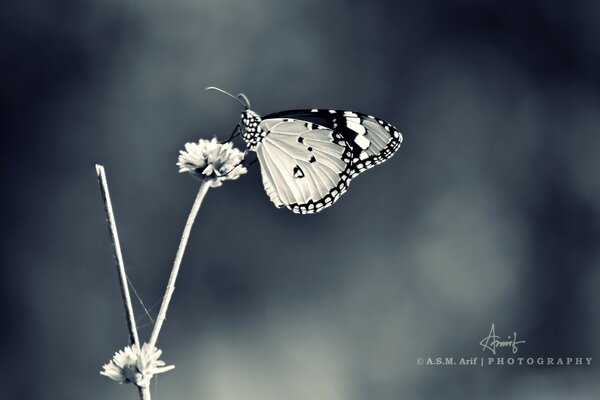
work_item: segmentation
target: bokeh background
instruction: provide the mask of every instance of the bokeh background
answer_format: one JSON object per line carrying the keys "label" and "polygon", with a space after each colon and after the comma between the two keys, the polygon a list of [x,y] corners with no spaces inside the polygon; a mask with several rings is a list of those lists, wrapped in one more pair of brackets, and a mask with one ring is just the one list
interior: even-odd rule
{"label": "bokeh background", "polygon": [[[239,118],[240,106],[223,95],[203,91],[209,84],[247,94],[261,115],[286,109],[320,107],[350,109],[374,114],[395,124],[405,135],[404,145],[394,159],[358,177],[339,204],[316,216],[299,216],[273,207],[263,190],[257,164],[243,178],[209,193],[194,229],[159,346],[176,370],[160,377],[152,388],[155,399],[255,400],[518,399],[597,399],[600,394],[597,359],[591,367],[418,367],[417,357],[486,357],[478,343],[495,323],[498,335],[516,333],[528,342],[520,347],[519,356],[592,357],[599,355],[600,303],[600,3],[592,1],[380,1],[94,0],[8,1],[0,5],[2,133],[1,158],[2,205],[0,398],[6,399],[134,399],[137,395],[133,387],[122,387],[99,375],[100,366],[128,341],[108,234],[93,164],[106,166],[127,267],[133,284],[152,316],[156,314],[182,228],[198,187],[197,182],[176,172],[176,157],[185,142],[215,135],[226,138]],[[138,302],[136,312],[143,337],[150,333],[150,323]]]}

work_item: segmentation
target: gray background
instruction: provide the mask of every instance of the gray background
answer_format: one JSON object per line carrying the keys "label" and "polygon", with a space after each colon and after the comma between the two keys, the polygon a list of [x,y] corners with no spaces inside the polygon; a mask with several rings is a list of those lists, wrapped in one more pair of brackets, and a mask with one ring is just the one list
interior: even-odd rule
{"label": "gray background", "polygon": [[[221,95],[202,91],[208,84],[247,94],[261,115],[286,109],[320,107],[350,109],[377,115],[395,124],[405,135],[404,145],[392,160],[356,179],[338,204],[320,215],[306,217],[275,209],[263,191],[257,164],[242,179],[209,192],[193,232],[170,311],[159,344],[176,370],[160,377],[152,392],[157,399],[263,400],[440,399],[593,399],[599,395],[598,367],[526,367],[498,368],[418,367],[418,356],[486,356],[478,344],[494,322],[500,336],[515,332],[528,342],[520,347],[520,356],[594,356],[598,354],[600,259],[600,156],[600,3],[592,1],[315,1],[106,1],[23,1],[4,2],[0,16],[2,52],[2,170],[1,334],[0,393],[3,399],[133,399],[137,393],[99,376],[100,366],[128,342],[109,240],[93,165],[98,161],[106,166],[128,270],[134,285],[149,309],[161,298],[180,233],[198,186],[194,179],[177,174],[176,157],[185,142],[215,135],[225,139],[239,118],[240,105]],[[151,329],[138,303],[136,311],[144,338]]]}

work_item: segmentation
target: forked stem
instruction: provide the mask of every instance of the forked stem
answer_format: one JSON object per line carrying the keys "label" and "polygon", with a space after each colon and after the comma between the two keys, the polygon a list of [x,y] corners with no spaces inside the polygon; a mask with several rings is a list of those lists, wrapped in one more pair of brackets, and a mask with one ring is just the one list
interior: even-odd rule
{"label": "forked stem", "polygon": [[167,313],[168,307],[175,289],[175,284],[191,230],[201,205],[205,196],[213,181],[211,178],[203,181],[200,187],[184,228],[168,282],[163,299],[149,342],[151,347],[155,346]]}
{"label": "forked stem", "polygon": [[[106,177],[104,166],[96,164],[96,171],[99,182],[105,209],[106,216],[114,252],[122,297],[130,340],[132,347],[140,348],[139,336],[138,335],[128,283],[119,239],[111,200]],[[151,400],[150,391],[148,387],[138,387],[140,400]]]}

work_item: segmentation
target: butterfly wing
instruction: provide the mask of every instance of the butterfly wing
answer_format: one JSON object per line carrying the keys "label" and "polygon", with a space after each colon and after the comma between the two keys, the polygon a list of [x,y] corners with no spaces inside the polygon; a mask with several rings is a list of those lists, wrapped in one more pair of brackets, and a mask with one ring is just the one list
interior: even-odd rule
{"label": "butterfly wing", "polygon": [[301,120],[288,118],[270,118],[262,120],[260,127],[266,134],[256,150],[260,163],[263,182],[267,194],[277,207],[285,206],[294,212],[303,214],[317,212],[334,204],[345,191],[355,173],[352,161],[352,149],[341,134],[328,127]]}
{"label": "butterfly wing", "polygon": [[262,120],[290,118],[313,123],[326,127],[342,135],[352,150],[352,162],[355,172],[359,173],[378,165],[391,157],[399,148],[403,139],[401,134],[394,126],[383,120],[370,115],[349,111],[318,109],[310,110],[295,110],[285,111],[265,116]]}

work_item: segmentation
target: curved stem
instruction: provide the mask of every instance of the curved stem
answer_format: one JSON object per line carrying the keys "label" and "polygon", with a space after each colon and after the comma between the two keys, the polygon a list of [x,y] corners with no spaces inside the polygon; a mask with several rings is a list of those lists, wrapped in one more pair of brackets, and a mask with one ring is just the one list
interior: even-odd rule
{"label": "curved stem", "polygon": [[193,224],[205,196],[213,180],[204,180],[201,185],[185,225],[169,279],[162,302],[149,342],[150,346],[155,347],[161,328],[166,317],[167,310],[175,288],[175,284],[185,250]]}

